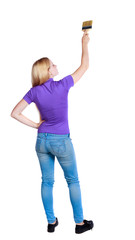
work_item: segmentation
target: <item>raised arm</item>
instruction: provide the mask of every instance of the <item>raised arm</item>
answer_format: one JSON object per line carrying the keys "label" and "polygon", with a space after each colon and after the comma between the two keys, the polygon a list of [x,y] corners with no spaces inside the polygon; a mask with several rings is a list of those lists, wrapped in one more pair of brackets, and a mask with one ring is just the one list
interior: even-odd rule
{"label": "raised arm", "polygon": [[81,64],[77,70],[72,74],[71,73],[72,78],[73,76],[74,84],[78,81],[79,81],[79,80],[87,70],[89,66],[89,58],[88,47],[88,43],[90,39],[88,33],[85,31],[82,38],[82,51]]}

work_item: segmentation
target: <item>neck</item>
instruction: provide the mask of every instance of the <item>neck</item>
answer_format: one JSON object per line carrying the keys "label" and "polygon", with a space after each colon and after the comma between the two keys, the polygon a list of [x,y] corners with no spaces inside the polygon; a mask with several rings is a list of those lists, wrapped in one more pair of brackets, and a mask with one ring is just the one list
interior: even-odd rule
{"label": "neck", "polygon": [[49,78],[53,78],[53,75],[50,75]]}

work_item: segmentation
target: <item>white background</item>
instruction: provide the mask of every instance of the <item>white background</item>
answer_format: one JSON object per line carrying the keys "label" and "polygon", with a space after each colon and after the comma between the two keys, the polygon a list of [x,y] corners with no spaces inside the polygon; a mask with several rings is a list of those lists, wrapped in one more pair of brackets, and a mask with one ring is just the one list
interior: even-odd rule
{"label": "white background", "polygon": [[[134,227],[135,219],[135,210],[134,205],[135,201],[134,192],[135,172],[134,168],[135,154],[135,89],[134,85],[135,77],[135,28],[134,24],[135,20],[133,1],[104,1],[91,0],[75,1],[40,1],[30,1],[6,0],[0,3],[0,23],[1,35],[0,42],[1,90],[0,98],[1,106],[1,134],[0,199],[1,239],[12,239],[16,240],[29,239],[74,239],[78,238],[111,240],[118,239],[135,239]],[[42,203],[40,192],[41,186],[41,172],[35,149],[37,130],[21,123],[10,116],[11,111],[31,87],[31,67],[36,60],[42,57],[49,57],[57,66],[59,73],[54,79],[56,81],[73,72],[81,65],[81,55],[82,21],[93,20],[93,26],[89,33],[90,38],[89,45],[89,68],[83,76],[71,89],[69,93],[69,127],[76,154],[81,189],[84,214],[85,219],[95,221],[93,231],[88,231],[78,236],[75,232],[75,224],[67,185],[61,168],[56,158],[55,163],[54,204],[54,212],[59,221],[59,225],[52,234],[47,232],[47,221]],[[39,115],[33,102],[24,110],[23,114],[35,122],[39,122]]]}

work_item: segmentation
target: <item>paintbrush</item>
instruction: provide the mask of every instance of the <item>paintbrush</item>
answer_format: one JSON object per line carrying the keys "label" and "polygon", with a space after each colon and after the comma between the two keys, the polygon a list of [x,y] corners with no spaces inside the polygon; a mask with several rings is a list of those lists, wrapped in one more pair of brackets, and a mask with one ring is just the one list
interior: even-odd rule
{"label": "paintbrush", "polygon": [[82,31],[85,31],[83,32],[87,31],[88,32],[91,28],[92,30],[92,25],[93,21],[91,20],[89,21],[84,21],[82,25]]}

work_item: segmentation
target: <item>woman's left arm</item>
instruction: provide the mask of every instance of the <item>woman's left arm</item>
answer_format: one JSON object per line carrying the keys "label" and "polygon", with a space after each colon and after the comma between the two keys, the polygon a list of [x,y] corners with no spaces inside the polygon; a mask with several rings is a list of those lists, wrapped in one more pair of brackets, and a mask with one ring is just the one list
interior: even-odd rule
{"label": "woman's left arm", "polygon": [[22,111],[29,105],[23,98],[14,108],[11,113],[11,117],[12,117],[24,124],[37,129],[44,120],[39,122],[40,123],[36,123],[26,117],[22,114]]}

